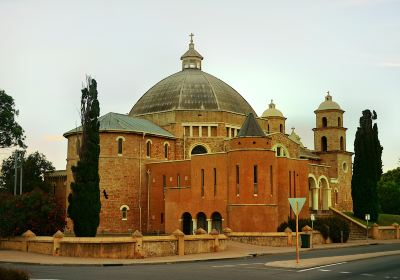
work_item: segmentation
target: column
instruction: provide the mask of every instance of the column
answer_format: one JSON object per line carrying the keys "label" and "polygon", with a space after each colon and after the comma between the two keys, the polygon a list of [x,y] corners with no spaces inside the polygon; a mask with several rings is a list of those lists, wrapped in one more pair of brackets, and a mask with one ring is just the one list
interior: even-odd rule
{"label": "column", "polygon": [[193,128],[194,127],[190,126],[190,137],[193,137]]}
{"label": "column", "polygon": [[319,192],[317,191],[320,189],[316,188],[312,188],[312,210],[318,210],[318,203],[319,199],[318,196]]}
{"label": "column", "polygon": [[211,230],[212,224],[212,219],[207,219],[207,229],[208,227],[207,232],[210,233],[212,229]]}
{"label": "column", "polygon": [[211,137],[211,126],[208,126],[208,137]]}
{"label": "column", "polygon": [[199,129],[199,137],[202,137],[202,127],[200,124]]}
{"label": "column", "polygon": [[192,217],[192,229],[193,233],[195,233],[197,229],[197,219],[193,219]]}

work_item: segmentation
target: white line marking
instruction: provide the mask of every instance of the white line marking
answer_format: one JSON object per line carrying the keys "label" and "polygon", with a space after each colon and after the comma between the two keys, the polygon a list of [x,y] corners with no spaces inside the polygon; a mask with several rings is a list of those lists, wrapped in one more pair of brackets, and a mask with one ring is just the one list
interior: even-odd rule
{"label": "white line marking", "polygon": [[319,269],[319,271],[325,272],[329,272],[333,270],[323,269]]}
{"label": "white line marking", "polygon": [[361,274],[361,276],[375,277],[374,276],[373,274]]}
{"label": "white line marking", "polygon": [[234,267],[234,265],[221,265],[219,266],[213,266],[211,267],[217,268],[230,267]]}
{"label": "white line marking", "polygon": [[343,271],[339,273],[345,274],[348,274],[352,272]]}
{"label": "white line marking", "polygon": [[332,266],[343,264],[348,262],[339,262],[341,263],[336,263],[327,265],[319,266],[306,269],[300,270],[297,272],[303,272],[313,270],[322,268]]}

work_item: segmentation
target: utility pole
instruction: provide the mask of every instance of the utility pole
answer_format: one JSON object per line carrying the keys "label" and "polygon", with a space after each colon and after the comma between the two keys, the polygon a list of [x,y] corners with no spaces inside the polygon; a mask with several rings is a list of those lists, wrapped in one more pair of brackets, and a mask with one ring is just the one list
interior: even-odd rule
{"label": "utility pole", "polygon": [[20,155],[18,151],[16,151],[14,155],[14,167],[15,171],[14,178],[14,196],[18,195],[17,194],[18,175],[18,167],[20,167],[20,195],[22,195],[22,180],[23,176],[22,171],[23,171],[22,164],[22,160],[20,160],[19,165],[21,166],[18,166],[18,162]]}
{"label": "utility pole", "polygon": [[17,188],[17,166],[18,154],[19,153],[15,152],[14,157],[14,167],[15,171],[14,182],[14,196],[16,196]]}

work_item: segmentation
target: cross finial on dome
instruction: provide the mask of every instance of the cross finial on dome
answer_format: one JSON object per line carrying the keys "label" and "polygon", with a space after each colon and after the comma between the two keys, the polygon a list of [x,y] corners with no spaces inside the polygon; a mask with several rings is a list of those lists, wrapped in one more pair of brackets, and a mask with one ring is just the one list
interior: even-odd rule
{"label": "cross finial on dome", "polygon": [[327,96],[325,98],[326,101],[331,101],[332,99],[332,95],[331,97],[330,92],[328,89],[327,94]]}
{"label": "cross finial on dome", "polygon": [[275,104],[273,103],[273,99],[271,99],[271,103],[269,104],[269,108],[275,108]]}
{"label": "cross finial on dome", "polygon": [[292,129],[292,133],[294,133],[295,129],[295,127],[290,128]]}
{"label": "cross finial on dome", "polygon": [[191,34],[189,35],[191,39],[190,38],[190,43],[193,43],[193,38],[194,34],[193,33],[189,33]]}

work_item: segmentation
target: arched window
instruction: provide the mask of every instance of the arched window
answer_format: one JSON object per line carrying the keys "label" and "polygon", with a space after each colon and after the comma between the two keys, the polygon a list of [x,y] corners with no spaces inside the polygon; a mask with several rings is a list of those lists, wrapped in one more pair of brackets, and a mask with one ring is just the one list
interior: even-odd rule
{"label": "arched window", "polygon": [[164,158],[167,159],[168,159],[169,153],[169,143],[165,143],[164,146]]}
{"label": "arched window", "polygon": [[283,133],[283,126],[284,125],[280,124],[280,132]]}
{"label": "arched window", "polygon": [[122,220],[127,220],[129,208],[130,207],[126,205],[122,205],[120,208],[121,213],[122,217]]}
{"label": "arched window", "polygon": [[289,157],[289,153],[287,149],[287,148],[280,144],[275,145],[272,149],[272,150],[276,152],[276,156],[279,157]]}
{"label": "arched window", "polygon": [[189,235],[192,234],[193,225],[192,221],[192,217],[190,213],[186,212],[184,213],[183,213],[181,217],[182,225],[182,231],[185,235]]}
{"label": "arched window", "polygon": [[208,231],[208,225],[207,218],[205,214],[206,213],[200,212],[199,212],[196,217],[197,219],[197,227],[198,229],[201,228],[205,230],[206,231]]}
{"label": "arched window", "polygon": [[323,151],[327,151],[328,144],[327,141],[327,137],[323,136],[322,138],[321,136],[321,150]]}
{"label": "arched window", "polygon": [[327,127],[327,119],[328,118],[324,117],[322,119],[322,127],[325,127],[323,128]]}
{"label": "arched window", "polygon": [[77,135],[76,144],[76,155],[79,156],[80,152],[80,144],[81,146],[80,141],[80,139]]}
{"label": "arched window", "polygon": [[344,147],[344,139],[341,135],[340,140],[340,149],[341,151],[345,150]]}
{"label": "arched window", "polygon": [[123,145],[122,144],[123,140],[124,139],[120,138],[118,140],[118,154],[122,154],[123,149]]}
{"label": "arched window", "polygon": [[212,223],[212,229],[216,229],[220,234],[222,231],[222,217],[220,213],[219,212],[215,212],[211,215]]}
{"label": "arched window", "polygon": [[338,127],[341,127],[342,126],[342,122],[340,117],[338,117]]}
{"label": "arched window", "polygon": [[191,155],[198,154],[205,154],[207,153],[207,149],[203,146],[201,145],[197,145],[192,149],[191,154]]}
{"label": "arched window", "polygon": [[147,140],[146,143],[146,156],[150,158],[151,156],[151,140]]}

